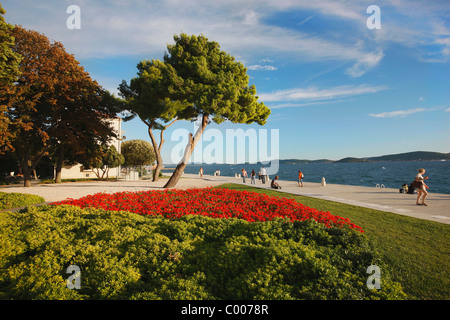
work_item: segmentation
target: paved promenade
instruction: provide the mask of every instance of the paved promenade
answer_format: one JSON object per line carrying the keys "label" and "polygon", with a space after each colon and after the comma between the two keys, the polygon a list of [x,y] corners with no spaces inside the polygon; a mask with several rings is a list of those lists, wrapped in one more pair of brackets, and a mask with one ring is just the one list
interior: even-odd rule
{"label": "paved promenade", "polygon": [[[429,206],[422,206],[416,205],[416,201],[417,195],[399,193],[398,189],[383,188],[329,184],[322,186],[321,183],[315,183],[305,182],[303,187],[298,187],[297,181],[278,181],[281,187],[278,191],[338,202],[395,213],[412,217],[450,224],[450,194],[436,194],[429,190],[429,194],[426,201]],[[224,183],[234,183],[243,184],[242,178],[226,177],[213,177],[204,175],[203,180],[220,181]],[[248,185],[260,188],[270,189],[270,182],[263,184],[257,179],[255,184],[250,184],[250,179],[246,178],[246,185]],[[185,175],[197,179],[201,179],[196,175]]]}
{"label": "paved promenade", "polygon": [[[359,206],[443,223],[450,224],[450,194],[434,194],[430,188],[427,200],[429,207],[416,205],[416,195],[400,194],[396,189],[326,184],[324,187],[319,183],[304,182],[304,187],[298,187],[296,181],[278,181],[283,188],[279,191]],[[0,188],[0,191],[36,194],[43,197],[48,202],[58,201],[70,198],[79,198],[91,194],[103,192],[108,193],[124,191],[161,190],[168,179],[161,179],[155,183],[148,180],[134,181],[77,182],[60,184],[34,185],[29,188],[18,186],[7,186]],[[231,177],[204,175],[202,179],[197,175],[185,174],[176,186],[181,189],[200,187],[217,186],[224,183],[232,183],[243,184],[242,179]],[[247,179],[246,185],[262,188],[270,189],[270,183],[263,184],[257,179],[255,185],[250,185],[250,179]]]}

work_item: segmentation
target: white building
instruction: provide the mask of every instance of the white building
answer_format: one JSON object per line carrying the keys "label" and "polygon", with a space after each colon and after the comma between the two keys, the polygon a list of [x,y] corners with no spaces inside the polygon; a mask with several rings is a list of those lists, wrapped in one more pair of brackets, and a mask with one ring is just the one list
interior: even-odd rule
{"label": "white building", "polygon": [[[90,169],[86,170],[84,168],[81,164],[77,164],[73,166],[69,167],[63,166],[61,174],[61,179],[76,179],[97,178],[96,174]],[[121,152],[121,148],[123,132],[121,128],[122,120],[119,116],[109,120],[114,128],[114,131],[119,138],[113,138],[109,143],[109,145],[113,145],[120,154]],[[120,171],[120,167],[115,168],[109,168],[109,178],[118,178]]]}

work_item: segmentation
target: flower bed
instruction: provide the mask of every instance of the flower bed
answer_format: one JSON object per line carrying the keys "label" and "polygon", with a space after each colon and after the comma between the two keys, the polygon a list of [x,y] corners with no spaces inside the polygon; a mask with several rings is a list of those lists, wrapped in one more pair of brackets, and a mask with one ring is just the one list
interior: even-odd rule
{"label": "flower bed", "polygon": [[68,199],[63,201],[52,203],[52,205],[73,205],[83,208],[99,208],[116,211],[127,211],[144,215],[160,215],[167,218],[177,218],[187,215],[201,215],[216,218],[237,218],[252,222],[273,220],[275,218],[288,218],[291,222],[312,219],[329,227],[344,226],[363,232],[362,228],[354,224],[346,218],[305,206],[292,199],[273,197],[258,193],[217,188],[196,189],[137,192],[123,192],[111,194],[99,193],[78,199]]}

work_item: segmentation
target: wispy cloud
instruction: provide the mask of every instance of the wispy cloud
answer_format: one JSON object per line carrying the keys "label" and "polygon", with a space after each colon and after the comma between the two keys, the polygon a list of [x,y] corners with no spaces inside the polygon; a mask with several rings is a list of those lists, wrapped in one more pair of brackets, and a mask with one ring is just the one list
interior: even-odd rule
{"label": "wispy cloud", "polygon": [[401,117],[405,117],[412,114],[426,111],[426,109],[424,108],[414,108],[416,109],[403,110],[393,111],[375,114],[369,114],[369,116],[379,118],[388,118]]}
{"label": "wispy cloud", "polygon": [[348,85],[346,86],[340,86],[323,89],[319,89],[314,87],[306,88],[297,88],[285,90],[281,90],[270,93],[263,93],[258,95],[260,99],[265,102],[278,102],[282,101],[286,102],[293,101],[314,101],[338,99],[359,95],[375,93],[387,89],[385,86],[370,86],[364,85],[352,86]]}
{"label": "wispy cloud", "polygon": [[346,73],[352,77],[356,78],[361,76],[369,70],[376,66],[381,60],[384,56],[384,54],[380,47],[377,51],[378,52],[369,53],[360,58],[354,65],[346,70]]}
{"label": "wispy cloud", "polygon": [[301,25],[305,23],[314,17],[312,16],[310,16],[301,21],[298,25]]}
{"label": "wispy cloud", "polygon": [[305,106],[318,105],[334,103],[339,103],[347,101],[349,101],[352,99],[337,99],[339,100],[335,100],[329,101],[330,100],[325,101],[321,101],[302,103],[288,103],[274,104],[270,104],[270,109],[290,108],[307,107]]}
{"label": "wispy cloud", "polygon": [[272,71],[277,70],[277,68],[273,66],[269,65],[251,65],[246,68],[250,70],[254,70],[259,71],[257,70]]}
{"label": "wispy cloud", "polygon": [[[382,6],[382,26],[380,30],[374,34],[376,40],[381,46],[385,47],[392,43],[399,44],[410,48],[412,53],[417,56],[420,61],[434,63],[444,63],[450,61],[450,31],[448,23],[448,17],[450,13],[450,7],[448,1],[415,1],[413,7],[410,0],[386,0],[385,6]],[[389,14],[395,17],[395,19],[383,19],[383,8],[389,8]]]}
{"label": "wispy cloud", "polygon": [[[427,61],[441,62],[450,60],[449,26],[445,19],[448,14],[448,5],[439,6],[428,1],[416,1],[413,7],[405,0],[382,0],[382,29],[371,32],[366,29],[367,3],[363,1],[307,0],[285,0],[281,1],[259,0],[218,0],[214,1],[192,0],[188,1],[174,0],[163,1],[135,0],[130,1],[106,0],[89,1],[85,0],[62,1],[58,0],[47,0],[39,2],[32,0],[4,0],[3,5],[7,11],[6,20],[44,33],[54,40],[62,41],[68,51],[75,54],[77,58],[120,56],[129,55],[161,58],[168,43],[172,43],[174,34],[182,32],[197,34],[203,33],[210,39],[219,42],[224,50],[251,63],[255,52],[264,52],[278,56],[282,54],[285,59],[300,60],[305,62],[328,61],[349,64],[345,74],[354,78],[360,77],[378,65],[384,58],[387,45],[394,42],[410,47],[417,52],[428,46],[435,46],[433,53],[420,54]],[[310,13],[300,24],[305,24],[313,18],[345,22],[341,28],[324,33],[308,33],[303,28],[291,29],[268,23],[266,19],[278,13],[285,13],[302,11]],[[81,7],[82,30],[69,30],[64,26],[67,18],[66,9],[70,3]],[[395,19],[383,19],[386,7],[394,14]]]}
{"label": "wispy cloud", "polygon": [[[6,0],[5,6],[8,11],[8,19],[27,28],[42,32],[54,40],[62,41],[68,51],[75,54],[77,58],[120,56],[128,55],[162,57],[168,43],[173,43],[173,35],[182,32],[194,34],[203,34],[212,40],[218,41],[223,49],[249,62],[256,52],[265,52],[279,56],[281,54],[286,59],[300,59],[304,61],[337,61],[351,64],[348,74],[354,77],[360,76],[376,65],[383,58],[382,49],[362,44],[357,46],[354,41],[343,41],[330,38],[325,34],[319,35],[267,24],[265,18],[279,12],[304,9],[318,12],[323,15],[337,16],[343,19],[359,19],[364,16],[350,5],[328,1],[324,4],[320,1],[313,4],[309,1],[252,1],[244,2],[235,0],[199,1],[193,0],[188,2],[179,0],[161,1],[152,1],[136,0],[126,2],[122,1],[96,1],[74,0],[69,4],[77,4],[81,7],[82,30],[69,30],[64,26],[68,17],[66,13],[67,1],[53,0],[46,0],[43,6],[32,0]],[[20,8],[24,7],[33,8],[24,14]],[[271,67],[261,67],[263,69],[275,70]]]}

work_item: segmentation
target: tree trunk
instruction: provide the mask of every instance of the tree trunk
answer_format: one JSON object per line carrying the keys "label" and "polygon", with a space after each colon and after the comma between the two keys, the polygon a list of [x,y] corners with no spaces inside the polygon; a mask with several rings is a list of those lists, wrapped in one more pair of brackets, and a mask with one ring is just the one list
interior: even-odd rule
{"label": "tree trunk", "polygon": [[186,166],[193,152],[195,146],[200,139],[204,131],[207,124],[209,114],[202,114],[202,120],[201,127],[196,131],[194,138],[190,133],[189,141],[186,147],[183,157],[180,162],[177,166],[172,175],[168,181],[163,188],[171,188],[175,187],[180,178],[183,173]]}
{"label": "tree trunk", "polygon": [[101,180],[100,176],[100,172],[98,168],[92,168],[91,170],[96,176],[98,180]]}
{"label": "tree trunk", "polygon": [[24,187],[31,187],[31,169],[28,164],[29,163],[24,163],[26,164],[22,167],[24,180]]}
{"label": "tree trunk", "polygon": [[160,152],[155,152],[156,156],[157,165],[154,171],[152,182],[158,181],[160,171],[161,171],[163,167],[163,163],[162,158],[160,154]]}
{"label": "tree trunk", "polygon": [[157,165],[154,172],[152,182],[158,181],[159,177],[159,174],[163,167],[163,162],[161,154],[161,149],[165,141],[163,138],[164,131],[169,127],[179,120],[176,118],[170,123],[161,130],[160,137],[160,142],[159,147],[153,134],[153,133],[152,129],[154,125],[154,123],[142,120],[142,117],[141,119],[148,127],[148,132],[152,143],[156,158]]}
{"label": "tree trunk", "polygon": [[55,172],[55,183],[61,183],[62,177],[61,177],[63,161],[64,147],[65,146],[61,145],[59,147],[59,153],[56,165]]}
{"label": "tree trunk", "polygon": [[31,169],[29,165],[29,154],[27,150],[26,149],[24,153],[20,155],[19,160],[20,158],[19,162],[22,168],[22,172],[24,180],[24,187],[31,187]]}
{"label": "tree trunk", "polygon": [[48,149],[48,147],[46,147],[46,149],[40,153],[36,159],[32,161],[30,159],[30,154],[28,150],[26,150],[24,154],[19,155],[19,161],[22,167],[22,169],[24,177],[24,187],[31,187],[31,174],[33,170],[35,170],[36,167],[39,162]]}
{"label": "tree trunk", "polygon": [[148,131],[153,147],[156,157],[157,166],[156,167],[154,172],[152,181],[154,182],[158,181],[159,176],[159,172],[160,172],[163,166],[162,158],[155,138],[153,134],[151,126],[149,126]]}

